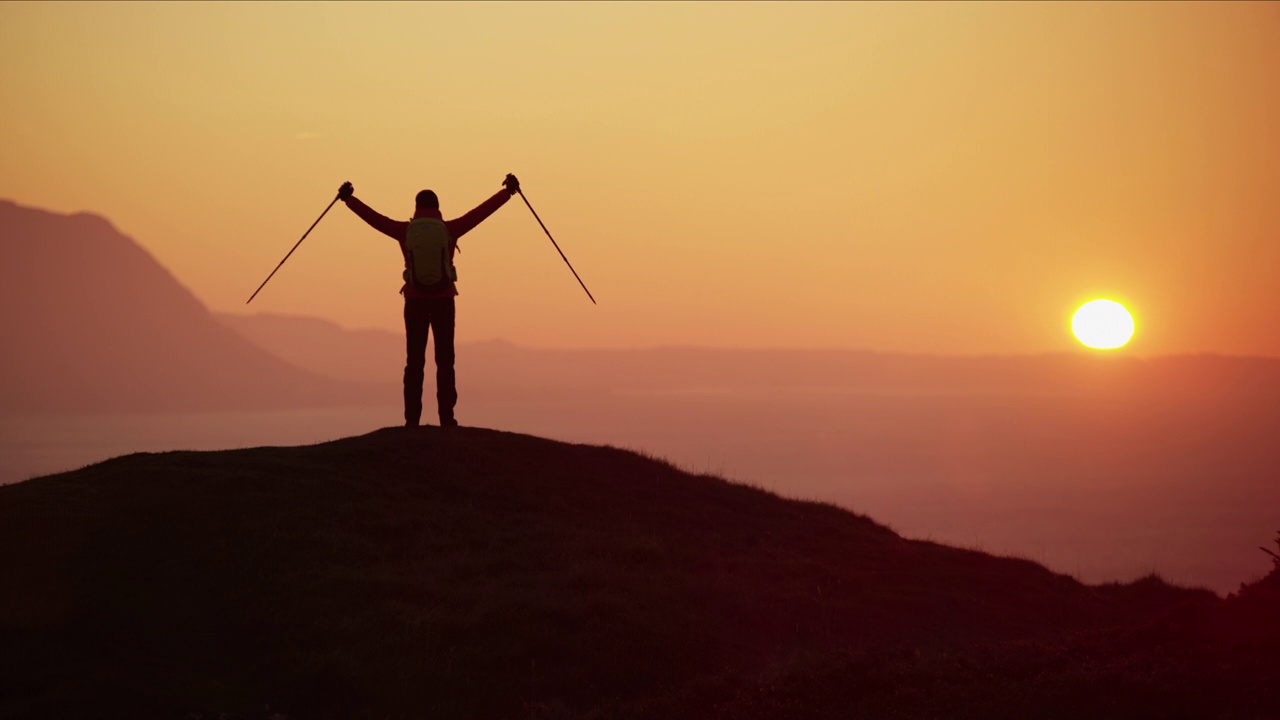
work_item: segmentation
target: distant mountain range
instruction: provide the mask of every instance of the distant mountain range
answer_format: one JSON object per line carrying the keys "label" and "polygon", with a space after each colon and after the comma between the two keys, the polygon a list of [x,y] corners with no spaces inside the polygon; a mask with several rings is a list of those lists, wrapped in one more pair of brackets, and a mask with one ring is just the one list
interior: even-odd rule
{"label": "distant mountain range", "polygon": [[[98,215],[62,215],[0,201],[0,381],[0,411],[108,411],[112,410],[277,408],[364,402],[372,386],[395,386],[403,364],[403,338],[398,332],[348,329],[318,318],[212,313],[143,249]],[[1280,361],[1203,355],[1144,359],[1077,354],[975,357],[920,356],[852,350],[747,350],[676,347],[628,350],[535,350],[493,341],[459,346],[460,387],[472,397],[526,396],[530,391],[603,392],[707,392],[771,388],[822,391],[1030,394],[1239,394],[1280,398]]]}
{"label": "distant mountain range", "polygon": [[83,213],[64,216],[0,200],[0,412],[79,412],[277,408],[360,402],[368,390],[356,384],[331,380],[283,361],[216,321],[202,304],[147,252],[100,216]]}
{"label": "distant mountain range", "polygon": [[[882,393],[943,393],[1049,395],[1242,395],[1280,398],[1280,359],[1232,357],[1208,354],[1144,358],[1067,353],[1013,356],[931,356],[844,349],[730,349],[687,347],[576,350],[536,349],[517,346],[499,339],[459,345],[460,383],[470,383],[475,391],[488,394],[497,389],[518,394],[531,388],[593,390],[706,392],[772,389]],[[396,332],[373,329],[349,330],[325,319],[271,314],[246,315],[214,313],[220,322],[282,359],[319,375],[357,382],[397,381],[404,361],[403,336]]]}
{"label": "distant mountain range", "polygon": [[346,329],[331,321],[319,318],[262,313],[249,315],[214,313],[214,318],[248,340],[289,363],[325,377],[356,382],[398,382],[405,358],[405,342],[403,334],[374,329]]}

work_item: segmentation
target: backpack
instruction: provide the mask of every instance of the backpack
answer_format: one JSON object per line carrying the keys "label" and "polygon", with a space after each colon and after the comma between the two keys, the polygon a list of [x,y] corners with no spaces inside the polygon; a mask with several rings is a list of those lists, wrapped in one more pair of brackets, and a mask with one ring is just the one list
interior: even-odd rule
{"label": "backpack", "polygon": [[447,287],[458,278],[450,256],[451,238],[444,221],[434,218],[418,218],[410,221],[404,245],[406,264],[403,279],[421,291],[439,290]]}

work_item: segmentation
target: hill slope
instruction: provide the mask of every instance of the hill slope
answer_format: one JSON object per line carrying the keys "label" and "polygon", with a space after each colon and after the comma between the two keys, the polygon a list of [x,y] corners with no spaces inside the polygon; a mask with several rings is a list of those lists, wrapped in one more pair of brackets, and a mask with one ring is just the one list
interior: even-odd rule
{"label": "hill slope", "polygon": [[[906,534],[1018,553],[1091,581],[1130,579],[1157,569],[1166,577],[1226,593],[1267,570],[1267,559],[1252,548],[1276,527],[1280,496],[1274,470],[1280,463],[1280,360],[1213,356],[1048,355],[993,357],[935,357],[839,350],[733,350],[686,348],[635,350],[543,350],[494,341],[458,345],[459,416],[463,422],[581,442],[642,447],[686,465],[716,470],[784,493],[862,509]],[[350,331],[317,319],[261,315],[218,317],[256,343],[294,364],[336,377],[396,383],[401,375],[403,337],[377,330]]]}
{"label": "hill slope", "polygon": [[0,410],[88,412],[110,411],[272,408],[308,406],[359,401],[366,390],[358,386],[330,381],[283,362],[213,319],[205,307],[148,253],[102,218],[91,214],[58,215],[0,200],[0,357]]}
{"label": "hill slope", "polygon": [[[1158,625],[1154,641],[1130,639],[1153,618],[1210,615],[1223,603],[1207,593],[1174,589],[1152,580],[1125,587],[1088,587],[1029,562],[904,539],[865,518],[822,505],[792,501],[618,450],[570,445],[483,429],[392,429],[316,446],[127,456],[81,470],[0,488],[0,678],[0,717],[181,716],[186,713],[229,713],[228,717],[267,717],[266,706],[292,717],[791,716],[860,707],[905,708],[898,717],[973,716],[955,703],[979,686],[987,710],[1025,711],[1064,687],[1037,674],[1015,694],[985,678],[992,664],[1023,656],[1062,658],[1060,647],[1086,641],[1156,647],[1172,634]],[[1071,691],[1072,710],[1103,710],[1111,706]],[[1135,675],[1138,689],[1159,689],[1167,678]],[[1186,707],[1185,696],[1148,694],[1171,708]],[[1065,665],[1072,682],[1103,682]],[[788,694],[806,683],[802,704]]]}

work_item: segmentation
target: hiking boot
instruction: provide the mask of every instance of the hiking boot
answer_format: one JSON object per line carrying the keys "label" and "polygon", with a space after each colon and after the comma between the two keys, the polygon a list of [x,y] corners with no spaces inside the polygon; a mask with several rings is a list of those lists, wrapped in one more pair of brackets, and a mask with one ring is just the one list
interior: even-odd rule
{"label": "hiking boot", "polygon": [[453,418],[442,418],[439,425],[443,428],[455,428],[459,426],[458,422]]}

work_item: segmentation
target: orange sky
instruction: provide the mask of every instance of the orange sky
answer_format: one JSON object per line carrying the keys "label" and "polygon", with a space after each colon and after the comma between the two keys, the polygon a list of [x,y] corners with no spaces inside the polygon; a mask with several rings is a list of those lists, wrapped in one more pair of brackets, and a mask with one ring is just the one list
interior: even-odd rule
{"label": "orange sky", "polygon": [[[435,188],[448,216],[460,214],[496,190],[504,173],[514,172],[601,305],[592,307],[518,198],[462,242],[459,340],[501,337],[536,347],[614,347],[668,345],[847,347],[952,353],[1036,352],[1077,347],[1068,332],[1070,312],[1083,300],[1103,295],[1129,303],[1139,322],[1129,353],[1216,352],[1280,356],[1280,80],[1280,5],[1166,4],[425,4],[5,4],[0,5],[0,197],[59,211],[89,210],[107,215],[215,310],[244,312],[243,302],[348,178],[361,198],[391,216],[408,217],[416,190]],[[400,328],[399,257],[394,245],[338,205],[248,309],[328,317],[348,326]]]}

